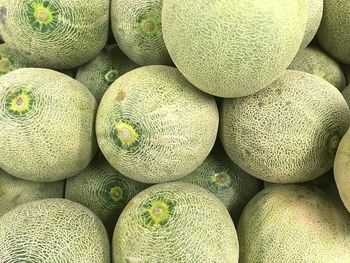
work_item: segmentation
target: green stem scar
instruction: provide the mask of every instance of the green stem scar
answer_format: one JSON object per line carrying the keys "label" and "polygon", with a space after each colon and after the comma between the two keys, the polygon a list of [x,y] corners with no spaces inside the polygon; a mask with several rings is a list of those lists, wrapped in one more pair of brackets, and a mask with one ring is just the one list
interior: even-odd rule
{"label": "green stem scar", "polygon": [[143,35],[148,36],[153,36],[159,34],[161,31],[161,20],[159,15],[153,14],[143,14],[138,18],[139,30]]}
{"label": "green stem scar", "polygon": [[33,29],[37,30],[41,32],[45,32],[49,31],[53,29],[57,26],[58,22],[58,18],[59,10],[57,6],[54,6],[54,3],[50,3],[50,1],[46,0],[33,0],[28,6],[28,10],[26,10],[26,16],[30,23]]}
{"label": "green stem scar", "polygon": [[29,111],[32,107],[34,101],[31,92],[24,90],[18,90],[20,91],[13,92],[9,94],[6,100],[6,109],[13,115],[22,115]]}
{"label": "green stem scar", "polygon": [[134,143],[138,139],[138,135],[136,131],[130,124],[122,122],[118,122],[116,125],[117,135],[118,138],[122,144],[122,145],[129,146]]}
{"label": "green stem scar", "polygon": [[149,226],[157,228],[164,226],[166,222],[170,219],[174,212],[174,206],[173,202],[163,197],[159,196],[143,205],[143,209],[144,211],[142,215],[142,217],[144,220],[147,226]]}
{"label": "green stem scar", "polygon": [[10,61],[6,60],[8,59],[3,59],[1,60],[0,61],[0,73],[6,73],[10,71],[11,64]]}
{"label": "green stem scar", "polygon": [[115,187],[111,188],[110,193],[111,198],[115,201],[118,201],[122,199],[123,197],[123,190],[118,186],[113,186]]}
{"label": "green stem scar", "polygon": [[109,83],[113,83],[118,77],[118,73],[117,71],[112,69],[113,70],[109,70],[104,76],[105,80]]}
{"label": "green stem scar", "polygon": [[222,187],[226,187],[230,185],[231,183],[231,179],[229,175],[228,171],[220,171],[222,172],[214,173],[215,174],[211,176],[211,181],[217,185]]}

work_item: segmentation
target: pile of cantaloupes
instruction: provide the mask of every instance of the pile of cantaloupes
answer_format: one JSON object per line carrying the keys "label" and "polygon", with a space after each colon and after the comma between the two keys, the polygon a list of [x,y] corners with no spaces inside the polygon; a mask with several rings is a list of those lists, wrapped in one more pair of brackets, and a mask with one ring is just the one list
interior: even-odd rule
{"label": "pile of cantaloupes", "polygon": [[120,0],[0,0],[0,193],[0,262],[66,263],[279,263],[350,263],[350,84],[350,12],[350,0]]}

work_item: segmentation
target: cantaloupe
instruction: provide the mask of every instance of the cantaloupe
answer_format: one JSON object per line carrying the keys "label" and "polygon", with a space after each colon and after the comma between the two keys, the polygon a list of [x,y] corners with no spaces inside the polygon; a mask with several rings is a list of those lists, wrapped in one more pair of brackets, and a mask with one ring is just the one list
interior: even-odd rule
{"label": "cantaloupe", "polygon": [[88,166],[96,151],[97,146],[94,128],[94,122],[97,104],[93,96],[85,86],[76,80],[54,70],[37,68],[23,68],[8,73],[0,77],[0,168],[14,176],[27,180],[46,182],[57,181],[75,175]]}
{"label": "cantaloupe", "polygon": [[308,0],[307,3],[308,13],[308,17],[307,21],[305,34],[302,43],[300,47],[302,49],[309,45],[310,42],[312,41],[316,34],[322,19],[323,11],[323,0]]}
{"label": "cantaloupe", "polygon": [[113,259],[115,263],[124,262],[184,262],[188,263],[209,262],[228,262],[233,263],[238,262],[238,242],[235,227],[226,208],[216,196],[202,187],[182,182],[173,182],[155,185],[141,192],[132,199],[123,211],[118,221],[114,232],[112,246]]}
{"label": "cantaloupe", "polygon": [[190,82],[203,91],[216,96],[225,97],[238,97],[250,95],[262,89],[275,80],[288,66],[296,54],[301,44],[305,31],[307,19],[307,0],[213,0],[209,1],[197,0],[163,0],[162,23],[164,41],[172,59],[179,70]]}
{"label": "cantaloupe", "polygon": [[128,59],[120,50],[116,44],[108,45],[93,59],[79,68],[76,75],[76,79],[85,85],[95,97],[98,102],[100,101],[104,93],[111,84],[119,77],[129,71],[138,67],[138,65]]}
{"label": "cantaloupe", "polygon": [[348,105],[350,108],[350,85],[347,86],[343,89],[342,94]]}
{"label": "cantaloupe", "polygon": [[0,217],[5,213],[15,207],[21,204],[32,201],[37,200],[49,198],[63,198],[64,190],[64,181],[60,181],[51,183],[43,183],[24,180],[15,177],[10,175],[4,171],[0,169]]}
{"label": "cantaloupe", "polygon": [[341,91],[345,88],[346,84],[346,80],[342,69],[338,62],[329,56],[320,49],[316,47],[312,47],[310,46],[300,50],[292,62],[289,66],[289,69],[303,71],[315,75],[324,79],[333,85],[339,90]]}
{"label": "cantaloupe", "polygon": [[113,167],[129,178],[146,183],[159,183],[178,179],[195,170],[209,154],[215,142],[219,119],[217,105],[213,97],[198,90],[186,80],[176,68],[162,65],[146,66],[131,71],[118,78],[108,89],[100,101],[96,119],[96,130],[98,143],[103,154]]}
{"label": "cantaloupe", "polygon": [[277,263],[289,262],[346,263],[350,262],[350,244],[349,240],[350,232],[350,216],[348,212],[342,209],[322,192],[310,189],[306,187],[297,185],[283,185],[265,189],[258,193],[248,204],[244,209],[237,228],[240,250],[240,263]]}
{"label": "cantaloupe", "polygon": [[118,45],[121,49],[131,60],[140,65],[156,65],[160,64],[171,65],[172,62],[164,43],[162,31],[161,16],[162,6],[163,0],[135,0],[131,1],[127,0],[111,0],[111,25],[114,37]]}
{"label": "cantaloupe", "polygon": [[102,154],[98,154],[96,158],[87,168],[77,175],[71,178],[67,179],[65,195],[65,198],[79,203],[85,206],[95,213],[101,219],[105,226],[110,237],[112,236],[115,225],[120,214],[129,201],[138,193],[148,187],[148,185],[135,181],[124,176],[116,170],[103,158]]}
{"label": "cantaloupe", "polygon": [[18,55],[16,51],[10,48],[8,44],[4,43],[0,45],[0,76],[1,76],[7,73],[16,69],[27,67],[29,66],[28,62],[22,57]]}
{"label": "cantaloupe", "polygon": [[0,32],[5,42],[17,50],[20,55],[27,59],[36,67],[41,67],[59,69],[69,69],[80,65],[88,61],[98,54],[105,44],[107,39],[109,18],[109,10],[110,0],[86,0],[82,1],[60,0],[0,0]]}
{"label": "cantaloupe", "polygon": [[323,174],[332,167],[336,150],[340,140],[350,125],[350,112],[346,102],[339,91],[332,85],[319,77],[300,71],[287,70],[282,76],[266,88],[258,93],[243,98],[229,99],[224,99],[221,110],[220,129],[220,137],[224,147],[230,158],[239,166],[248,173],[265,181],[277,183],[293,183],[311,180]]}
{"label": "cantaloupe", "polygon": [[19,206],[8,212],[0,218],[0,257],[2,262],[58,262],[81,263],[85,262],[94,263],[106,263],[110,262],[110,254],[107,233],[101,221],[95,214],[85,207],[77,203],[68,200],[57,198],[51,198],[42,200],[30,202]]}

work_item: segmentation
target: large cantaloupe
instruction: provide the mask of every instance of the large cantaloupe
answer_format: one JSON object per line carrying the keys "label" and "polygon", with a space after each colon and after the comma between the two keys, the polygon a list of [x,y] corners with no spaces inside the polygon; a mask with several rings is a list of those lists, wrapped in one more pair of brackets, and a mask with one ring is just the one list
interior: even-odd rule
{"label": "large cantaloupe", "polygon": [[85,207],[77,203],[68,200],[57,198],[51,198],[32,202],[18,206],[0,217],[0,258],[2,262],[45,262],[49,263],[58,262],[81,263],[85,262],[94,263],[106,263],[110,262],[110,254],[107,233],[101,221],[95,214]]}
{"label": "large cantaloupe", "polygon": [[82,1],[60,0],[0,0],[0,33],[5,42],[17,50],[19,54],[27,59],[34,65],[38,67],[61,69],[69,69],[80,65],[88,61],[98,54],[105,44],[107,40],[109,17],[109,10],[110,0],[86,0]]}
{"label": "large cantaloupe", "polygon": [[214,145],[217,133],[219,117],[216,103],[213,97],[198,90],[185,79],[176,68],[162,65],[146,66],[130,71],[119,78],[108,88],[101,101],[97,112],[96,125],[97,138],[101,151],[112,166],[126,176],[135,180],[146,183],[156,183],[175,180],[180,178],[195,170],[205,159]]}
{"label": "large cantaloupe", "polygon": [[22,57],[18,55],[16,51],[11,48],[8,44],[4,43],[0,45],[0,76],[1,76],[7,73],[16,69],[27,67],[29,66],[28,62]]}
{"label": "large cantaloupe", "polygon": [[258,93],[243,98],[229,99],[224,99],[221,110],[220,123],[220,137],[224,147],[230,158],[245,171],[265,181],[277,183],[293,183],[311,180],[323,174],[332,167],[336,150],[340,140],[350,125],[350,113],[349,108],[340,92],[332,85],[319,77],[300,71],[287,70],[282,76],[266,88]]}
{"label": "large cantaloupe", "polygon": [[0,168],[14,176],[27,180],[47,182],[56,181],[75,175],[88,166],[96,151],[97,146],[94,128],[94,122],[97,103],[93,96],[83,84],[63,74],[50,69],[32,68],[23,68],[8,73],[0,77]]}
{"label": "large cantaloupe", "polygon": [[283,185],[264,189],[253,198],[244,209],[237,228],[238,236],[240,247],[240,263],[284,263],[289,262],[326,263],[350,263],[350,216],[348,212],[336,204],[323,193],[303,186],[295,185]]}
{"label": "large cantaloupe", "polygon": [[307,0],[308,16],[305,33],[304,36],[302,43],[300,47],[302,49],[309,45],[310,42],[312,41],[316,34],[320,25],[323,13],[323,0]]}
{"label": "large cantaloupe", "polygon": [[117,223],[113,237],[112,250],[114,263],[129,262],[165,262],[169,263],[182,262],[191,263],[208,262],[238,263],[238,242],[235,227],[226,208],[216,196],[203,188],[188,183],[178,182],[173,182],[155,185],[141,192],[132,199],[123,211]]}
{"label": "large cantaloupe", "polygon": [[212,95],[223,97],[237,97],[246,96],[261,90],[277,78],[289,65],[300,47],[305,31],[307,19],[307,0],[204,0],[163,0],[162,22],[164,41],[171,57],[180,72],[193,84],[198,88]]}

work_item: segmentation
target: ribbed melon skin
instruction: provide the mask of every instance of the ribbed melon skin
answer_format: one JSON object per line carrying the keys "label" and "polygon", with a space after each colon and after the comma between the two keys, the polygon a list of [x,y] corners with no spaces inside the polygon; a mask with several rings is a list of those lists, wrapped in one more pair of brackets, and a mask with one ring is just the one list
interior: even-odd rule
{"label": "ribbed melon skin", "polygon": [[51,183],[43,183],[24,180],[15,177],[10,175],[4,171],[0,169],[0,217],[5,213],[13,208],[17,206],[31,201],[44,199],[49,198],[63,198],[64,190],[64,181],[60,181]]}
{"label": "ribbed melon skin", "polygon": [[[7,172],[14,176],[27,180],[46,182],[58,181],[76,174],[88,166],[96,151],[97,146],[94,128],[94,122],[97,104],[93,96],[83,84],[61,73],[49,69],[33,68],[23,68],[8,73],[0,78],[0,167]],[[21,113],[11,110],[11,103],[13,97],[19,92],[29,94],[29,99],[25,100],[29,105],[27,111]]]}
{"label": "ribbed melon skin", "polygon": [[[138,67],[138,65],[128,59],[125,54],[122,53],[116,44],[105,46],[103,50],[93,59],[87,63],[81,66],[78,70],[75,78],[86,86],[95,97],[98,102],[100,101],[104,93],[111,84],[119,77],[129,71],[134,69]],[[113,78],[109,78],[107,74],[110,74],[113,73]]]}
{"label": "ribbed melon skin", "polygon": [[162,22],[164,41],[171,57],[178,69],[190,82],[203,91],[216,96],[225,97],[240,97],[252,94],[262,89],[275,80],[288,66],[298,51],[304,35],[307,18],[307,0],[257,0],[253,1],[247,0],[164,0],[162,12]]}
{"label": "ribbed melon skin", "polygon": [[243,211],[237,229],[240,247],[240,263],[271,263],[296,262],[319,263],[346,263],[350,262],[350,215],[338,205],[332,201],[323,193],[303,186],[295,185],[282,185],[265,189],[260,192],[250,201]]}
{"label": "ribbed melon skin", "polygon": [[[123,211],[117,223],[113,238],[112,249],[114,263],[125,262],[163,262],[172,263],[223,262],[238,263],[238,242],[235,227],[226,208],[216,196],[203,188],[191,184],[179,182],[173,182],[155,185],[143,191],[134,197]],[[147,207],[153,200],[161,200],[172,204],[169,217],[160,225],[151,225],[153,221],[147,221]]]}
{"label": "ribbed melon skin", "polygon": [[10,46],[6,43],[2,43],[4,44],[0,44],[0,76],[1,76],[11,71],[21,68],[28,67],[29,65],[27,61],[22,57],[18,55],[16,51],[10,48]]}
{"label": "ribbed melon skin", "polygon": [[302,49],[308,46],[309,44],[315,36],[320,25],[323,13],[323,0],[307,0],[308,13],[308,17],[307,21],[305,34],[300,47]]}
{"label": "ribbed melon skin", "polygon": [[265,181],[277,183],[292,183],[308,181],[322,175],[332,167],[337,146],[341,138],[349,127],[350,119],[349,108],[341,94],[334,86],[319,77],[300,71],[287,70],[280,78],[263,90],[248,97],[232,99],[225,99],[222,104],[220,120],[220,139],[229,157],[246,172]]}
{"label": "ribbed melon skin", "polygon": [[[59,69],[67,69],[79,66],[95,57],[103,48],[107,40],[109,17],[109,12],[110,0],[86,0],[82,1],[60,0],[0,0],[0,31],[4,41],[17,50],[19,54],[27,59],[37,67],[41,67]],[[52,15],[52,19],[47,22],[38,22],[35,10],[39,10],[38,5],[43,6],[47,5]]]}
{"label": "ribbed melon skin", "polygon": [[[159,183],[178,179],[195,170],[209,154],[215,142],[219,119],[217,105],[213,97],[198,90],[185,79],[176,68],[161,65],[146,66],[130,71],[119,78],[111,85],[102,98],[98,109],[96,121],[96,130],[98,143],[103,154],[113,167],[129,178],[146,183]],[[135,139],[129,143],[123,143],[119,138],[127,131],[118,129],[118,124],[129,125],[135,132]]]}
{"label": "ribbed melon skin", "polygon": [[109,246],[106,230],[98,217],[87,208],[77,203],[68,200],[57,198],[51,198],[42,200],[30,202],[19,206],[8,212],[0,218],[0,257],[3,262],[43,262],[51,263],[58,262],[81,263],[85,262],[98,263],[110,263]]}

